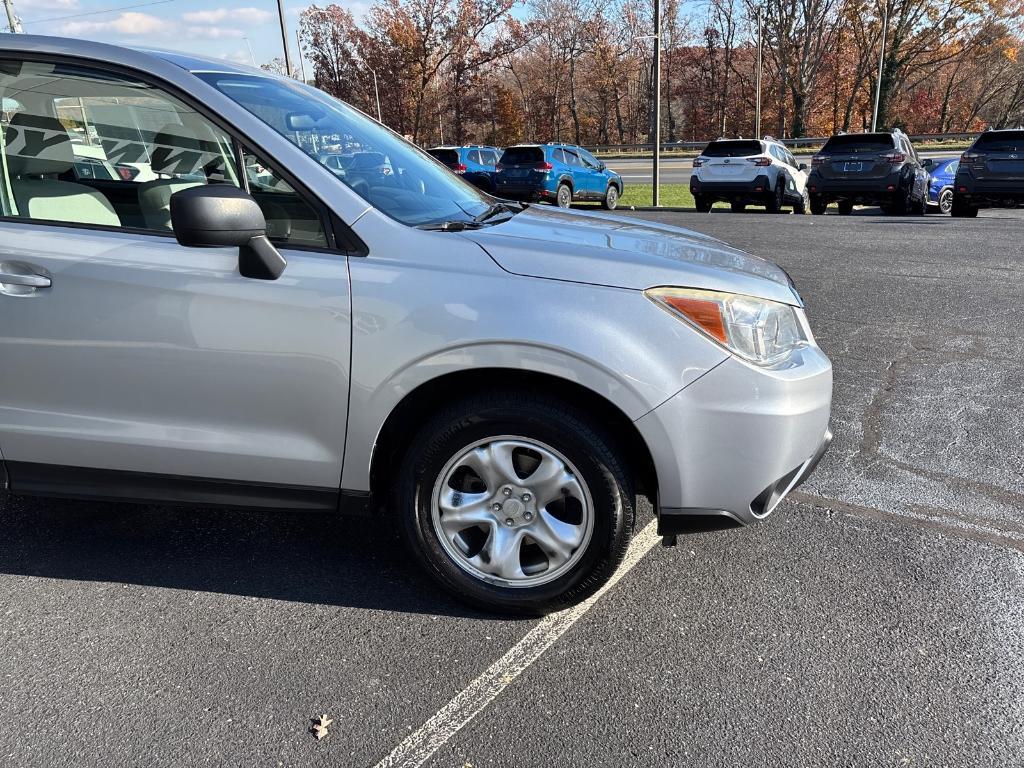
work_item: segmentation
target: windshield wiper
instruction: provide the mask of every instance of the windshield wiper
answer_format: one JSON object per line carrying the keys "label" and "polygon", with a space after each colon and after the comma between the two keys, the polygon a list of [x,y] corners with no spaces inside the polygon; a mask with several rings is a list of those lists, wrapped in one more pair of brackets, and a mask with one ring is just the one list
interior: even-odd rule
{"label": "windshield wiper", "polygon": [[516,207],[516,204],[505,202],[497,202],[488,207],[484,212],[474,218],[474,222],[480,224],[502,213],[508,213],[511,217],[523,210],[523,206]]}
{"label": "windshield wiper", "polygon": [[453,220],[432,223],[419,225],[417,228],[429,231],[455,232],[472,229],[479,229],[483,224],[477,221]]}

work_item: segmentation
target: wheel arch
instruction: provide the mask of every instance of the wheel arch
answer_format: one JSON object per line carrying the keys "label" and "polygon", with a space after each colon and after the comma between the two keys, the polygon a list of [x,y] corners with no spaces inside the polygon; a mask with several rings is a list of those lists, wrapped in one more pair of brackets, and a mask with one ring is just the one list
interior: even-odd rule
{"label": "wheel arch", "polygon": [[[652,454],[640,432],[631,419],[615,404],[601,394],[582,384],[547,373],[516,369],[492,367],[449,372],[422,383],[403,397],[387,416],[377,436],[370,461],[370,492],[380,505],[386,500],[388,490],[411,438],[441,405],[454,400],[495,391],[521,389],[539,391],[564,401],[582,410],[609,433],[619,446],[628,463],[638,491],[655,503],[658,489],[657,474]],[[495,386],[495,374],[500,375],[501,385]]]}

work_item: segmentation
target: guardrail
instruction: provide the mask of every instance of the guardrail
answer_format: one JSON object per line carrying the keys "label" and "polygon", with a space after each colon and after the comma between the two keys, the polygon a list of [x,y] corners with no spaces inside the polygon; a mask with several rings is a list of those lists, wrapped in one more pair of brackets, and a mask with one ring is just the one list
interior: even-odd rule
{"label": "guardrail", "polygon": [[[603,154],[621,152],[653,153],[654,143],[644,144],[617,144],[584,146],[587,150],[597,154]],[[910,136],[911,141],[917,142],[930,141],[943,141],[972,140],[978,136],[978,132],[968,133],[922,134]],[[697,141],[662,142],[661,147],[661,152],[667,152],[683,150],[696,150],[703,149],[712,140]],[[823,145],[830,137],[801,137],[777,140],[784,145],[797,148]]]}

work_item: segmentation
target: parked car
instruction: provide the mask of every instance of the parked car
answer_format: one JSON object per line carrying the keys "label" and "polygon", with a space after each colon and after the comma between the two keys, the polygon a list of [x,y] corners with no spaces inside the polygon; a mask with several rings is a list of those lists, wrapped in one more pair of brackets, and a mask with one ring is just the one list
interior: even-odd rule
{"label": "parked car", "polygon": [[925,159],[922,164],[929,173],[928,213],[933,211],[947,214],[951,213],[955,175],[959,164],[959,158],[940,158],[938,159]]}
{"label": "parked car", "polygon": [[531,144],[507,147],[500,158],[496,176],[496,194],[502,198],[552,203],[562,208],[569,208],[574,201],[600,201],[607,210],[615,210],[624,187],[622,177],[581,147],[564,144]]}
{"label": "parked car", "polygon": [[469,182],[489,193],[494,193],[496,189],[495,184],[496,167],[502,151],[496,147],[473,145],[465,146],[443,146],[430,148],[426,151],[455,173],[461,175]]}
{"label": "parked car", "polygon": [[763,205],[768,212],[781,213],[784,206],[790,206],[795,213],[804,214],[807,208],[806,165],[798,163],[786,147],[768,135],[761,140],[751,139],[719,139],[708,144],[698,157],[693,160],[693,170],[690,180],[690,190],[694,197],[696,210],[707,213],[717,201],[729,202],[733,212],[742,212],[748,204]]}
{"label": "parked car", "polygon": [[819,153],[812,158],[812,167],[808,182],[812,214],[823,214],[829,203],[837,202],[840,215],[848,215],[856,204],[877,205],[887,214],[925,214],[928,194],[928,176],[907,135],[898,129],[888,133],[837,134],[831,137]]}
{"label": "parked car", "polygon": [[[400,533],[414,558],[441,585],[476,606],[508,612],[541,613],[583,599],[607,580],[626,554],[638,492],[653,500],[661,535],[730,528],[761,520],[812,471],[830,441],[831,366],[809,329],[802,299],[784,270],[710,238],[670,226],[497,200],[452,174],[377,121],[306,84],[220,60],[49,37],[0,35],[0,92],[17,92],[25,107],[6,127],[0,194],[0,485],[14,493],[366,514]],[[131,136],[142,111],[169,121],[148,148],[159,181],[70,181],[73,146],[54,109],[54,98],[96,95],[114,106],[100,131]],[[340,135],[388,159],[391,174],[333,173],[306,149]]]}
{"label": "parked car", "polygon": [[1013,208],[1024,204],[1024,129],[986,131],[981,134],[962,156],[955,177],[955,187],[951,209],[952,215],[956,217],[976,217],[980,208]]}

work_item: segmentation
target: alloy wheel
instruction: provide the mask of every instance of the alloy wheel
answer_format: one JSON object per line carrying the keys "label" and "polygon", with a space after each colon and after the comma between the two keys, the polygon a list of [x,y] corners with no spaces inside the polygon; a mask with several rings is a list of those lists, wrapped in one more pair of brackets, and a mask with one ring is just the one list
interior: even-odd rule
{"label": "alloy wheel", "polygon": [[950,189],[945,189],[940,194],[938,202],[939,208],[942,214],[950,214],[953,202],[953,191]]}
{"label": "alloy wheel", "polygon": [[553,581],[571,570],[586,550],[594,529],[594,507],[590,493],[578,470],[556,449],[532,439],[516,436],[501,436],[478,441],[459,451],[443,468],[433,489],[431,512],[434,532],[448,556],[462,569],[479,580],[507,587],[533,587]]}

